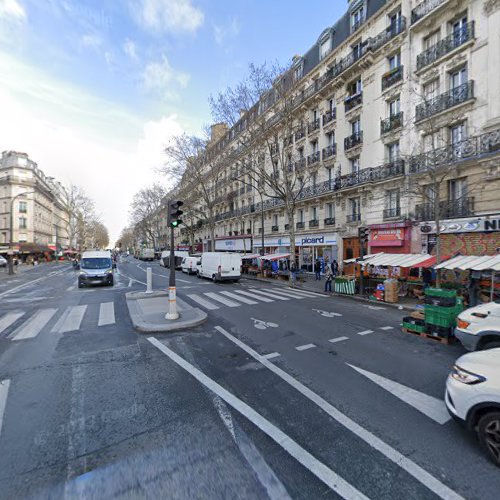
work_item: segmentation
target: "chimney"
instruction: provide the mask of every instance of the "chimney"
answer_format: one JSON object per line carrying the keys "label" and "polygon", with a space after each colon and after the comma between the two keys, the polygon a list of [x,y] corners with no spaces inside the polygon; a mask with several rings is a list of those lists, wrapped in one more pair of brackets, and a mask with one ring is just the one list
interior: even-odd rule
{"label": "chimney", "polygon": [[216,142],[220,139],[227,133],[228,129],[227,124],[222,122],[223,123],[218,123],[211,125],[210,130],[210,143],[212,143]]}

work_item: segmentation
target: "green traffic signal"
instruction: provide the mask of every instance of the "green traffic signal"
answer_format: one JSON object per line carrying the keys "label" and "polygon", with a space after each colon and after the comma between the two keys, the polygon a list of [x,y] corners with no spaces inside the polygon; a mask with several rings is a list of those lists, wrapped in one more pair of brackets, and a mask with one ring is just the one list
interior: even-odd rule
{"label": "green traffic signal", "polygon": [[180,208],[184,203],[181,201],[171,201],[169,204],[169,215],[168,220],[171,227],[174,228],[178,227],[182,222],[180,218],[183,212]]}

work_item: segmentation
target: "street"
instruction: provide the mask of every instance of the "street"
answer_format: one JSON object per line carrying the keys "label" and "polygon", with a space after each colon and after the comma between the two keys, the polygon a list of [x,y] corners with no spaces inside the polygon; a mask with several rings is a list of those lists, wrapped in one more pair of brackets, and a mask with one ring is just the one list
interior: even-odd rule
{"label": "street", "polygon": [[181,300],[208,313],[208,321],[195,329],[166,334],[142,334],[135,331],[130,320],[124,293],[145,288],[147,266],[153,268],[153,289],[168,287],[168,269],[128,257],[119,262],[114,287],[77,289],[77,273],[67,264],[41,268],[0,283],[0,498],[374,498],[438,498],[497,499],[500,488],[499,470],[484,457],[475,439],[450,419],[443,402],[445,380],[456,358],[465,352],[459,344],[449,346],[400,332],[400,322],[405,312],[389,306],[356,301],[348,297],[331,297],[248,279],[235,283],[216,284],[177,272],[177,294]]}

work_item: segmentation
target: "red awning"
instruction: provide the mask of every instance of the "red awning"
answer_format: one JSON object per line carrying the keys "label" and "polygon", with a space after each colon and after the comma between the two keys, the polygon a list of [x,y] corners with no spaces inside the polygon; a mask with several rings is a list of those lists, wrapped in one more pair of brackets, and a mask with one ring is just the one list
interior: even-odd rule
{"label": "red awning", "polygon": [[55,251],[56,251],[56,246],[54,245],[47,245],[50,250]]}
{"label": "red awning", "polygon": [[[436,263],[437,259],[436,256],[432,256],[426,260],[412,266],[410,267],[415,268],[428,268],[433,267]],[[451,257],[449,256],[445,256],[441,258],[441,262],[443,262],[449,259]]]}

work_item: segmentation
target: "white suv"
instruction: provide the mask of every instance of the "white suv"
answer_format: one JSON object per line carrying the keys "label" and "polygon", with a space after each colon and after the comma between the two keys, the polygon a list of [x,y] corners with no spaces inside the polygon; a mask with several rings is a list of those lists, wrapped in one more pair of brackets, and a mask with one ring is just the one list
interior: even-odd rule
{"label": "white suv", "polygon": [[480,443],[486,453],[495,464],[500,467],[500,348],[465,354],[457,360],[447,380],[445,396],[445,402],[450,415],[469,430],[477,432]]}
{"label": "white suv", "polygon": [[472,351],[500,347],[500,302],[490,302],[467,309],[458,315],[457,320],[457,327],[455,330],[455,335],[466,349]]}

